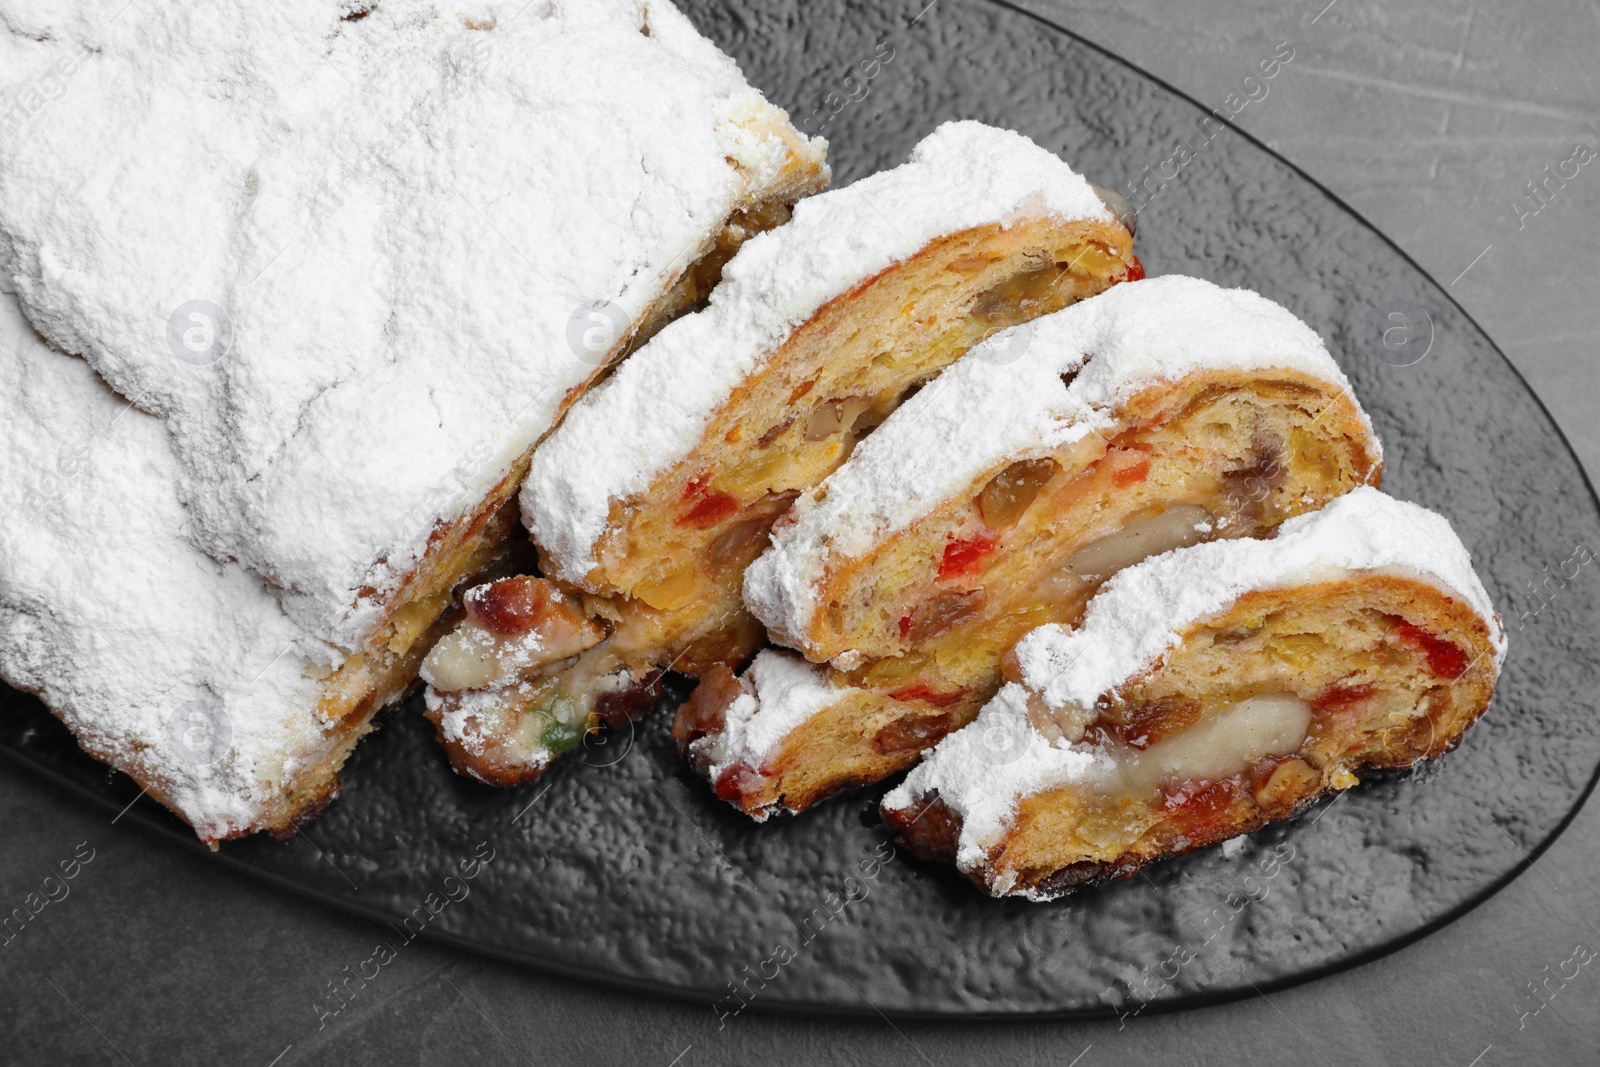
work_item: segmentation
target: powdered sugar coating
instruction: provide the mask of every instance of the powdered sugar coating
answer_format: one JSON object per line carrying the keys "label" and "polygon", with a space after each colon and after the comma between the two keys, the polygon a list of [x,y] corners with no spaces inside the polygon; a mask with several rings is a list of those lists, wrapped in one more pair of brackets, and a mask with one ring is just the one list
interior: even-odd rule
{"label": "powdered sugar coating", "polygon": [[[272,3],[139,4],[0,0],[0,125],[0,272],[17,288],[29,317],[52,342],[83,355],[119,391],[169,424],[192,520],[186,535],[218,559],[238,558],[280,588],[287,611],[306,628],[350,651],[361,646],[440,521],[454,521],[478,504],[596,368],[568,339],[573,315],[588,301],[609,301],[635,319],[698,254],[732,206],[777,179],[786,159],[821,157],[666,0],[586,0],[580,3],[473,0],[460,9],[420,0],[384,0],[360,10],[348,0],[276,0]],[[209,301],[218,351],[202,353],[208,331],[190,302]]]}
{"label": "powdered sugar coating", "polygon": [[[1001,836],[1020,798],[1067,781],[1086,781],[1096,765],[1081,758],[1087,747],[1045,740],[1026,719],[1028,693],[1037,693],[1050,708],[1091,707],[1101,695],[1155,668],[1188,631],[1225,611],[1243,594],[1257,589],[1283,589],[1361,572],[1400,573],[1426,581],[1468,604],[1488,625],[1496,669],[1505,657],[1506,636],[1463,544],[1443,516],[1363,486],[1315,511],[1284,522],[1273,540],[1244,539],[1204,543],[1157,556],[1117,573],[1091,602],[1082,625],[1073,631],[1053,624],[1031,632],[1015,648],[1024,684],[1008,683],[971,724],[946,738],[884,801],[885,808],[904,809],[931,791],[963,817],[958,862],[974,870]],[[970,732],[1014,730],[1024,751],[1021,757],[1000,767],[972,758]]]}
{"label": "powdered sugar coating", "polygon": [[[758,770],[777,752],[790,733],[832,703],[847,697],[852,690],[831,683],[824,669],[790,653],[769,649],[760,652],[740,680],[743,691],[724,711],[724,726],[718,734],[695,740],[692,747],[711,756],[708,777],[713,781],[726,769],[740,763]],[[772,812],[757,812],[756,819],[764,821]]]}
{"label": "powdered sugar coating", "polygon": [[[827,480],[798,498],[789,514],[795,521],[775,528],[770,548],[744,573],[744,603],[778,640],[801,648],[818,601],[815,590],[830,568],[871,552],[883,539],[912,525],[995,469],[1013,461],[1038,457],[1114,425],[1118,407],[1140,389],[1204,370],[1286,368],[1329,381],[1355,401],[1348,382],[1314,331],[1281,306],[1247,289],[1226,290],[1200,279],[1170,276],[1121,285],[1048,316],[998,334],[951,365],[934,382],[899,408]],[[1379,446],[1361,412],[1375,459]],[[1077,371],[1069,386],[1062,376]]]}
{"label": "powdered sugar coating", "polygon": [[1109,222],[1113,219],[1087,182],[1057,157],[1018,134],[970,121],[944,124],[917,146],[907,164],[800,202],[788,224],[749,240],[728,264],[707,308],[670,324],[568,413],[561,427],[540,446],[522,494],[523,518],[560,578],[580,583],[597,564],[594,550],[609,521],[612,504],[645,492],[660,473],[690,455],[711,419],[742,382],[823,305],[898,262],[910,258],[940,236],[980,226],[1048,216]]}
{"label": "powdered sugar coating", "polygon": [[13,296],[0,294],[0,428],[0,672],[12,685],[38,693],[87,750],[156,789],[207,841],[256,828],[277,814],[294,780],[334,747],[338,739],[317,715],[318,676],[340,655],[294,625],[258,577],[236,564],[218,564],[185,540],[191,518],[178,497],[177,459],[163,424],[112,393],[83,360],[52,350],[25,324]]}

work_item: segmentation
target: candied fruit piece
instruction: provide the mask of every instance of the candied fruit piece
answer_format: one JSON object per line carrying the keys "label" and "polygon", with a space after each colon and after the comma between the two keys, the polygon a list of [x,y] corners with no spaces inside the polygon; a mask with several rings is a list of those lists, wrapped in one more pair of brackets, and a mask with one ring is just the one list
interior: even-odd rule
{"label": "candied fruit piece", "polygon": [[1442,678],[1453,679],[1461,676],[1469,666],[1467,654],[1456,645],[1425,630],[1399,617],[1393,626],[1396,633],[1404,642],[1420,649],[1425,653],[1431,673]]}
{"label": "candied fruit piece", "polygon": [[1112,479],[1113,485],[1118,488],[1125,488],[1145,481],[1148,476],[1151,467],[1149,459],[1144,459],[1134,465],[1117,469],[1113,472]]}
{"label": "candied fruit piece", "polygon": [[1337,684],[1311,700],[1310,705],[1318,712],[1342,712],[1359,704],[1377,693],[1379,688],[1373,684],[1361,684],[1353,685]]}
{"label": "candied fruit piece", "polygon": [[546,727],[540,735],[540,744],[553,755],[560,755],[577,747],[586,731],[582,725],[556,722]]}
{"label": "candied fruit piece", "polygon": [[945,270],[958,273],[975,273],[983,270],[992,264],[998,261],[1000,257],[992,254],[974,254],[954,258],[945,265]]}
{"label": "candied fruit piece", "polygon": [[712,491],[703,495],[690,510],[676,520],[677,525],[697,529],[708,529],[720,523],[738,512],[739,508],[737,501],[729,494],[718,491]]}
{"label": "candied fruit piece", "polygon": [[719,480],[719,485],[728,492],[748,500],[777,489],[784,473],[794,463],[794,453],[786,447],[752,453],[742,464],[725,473]]}
{"label": "candied fruit piece", "polygon": [[1069,251],[1068,260],[1071,265],[1082,265],[1087,271],[1104,276],[1121,265],[1122,261],[1113,247],[1101,241],[1091,239],[1085,241],[1076,249]]}
{"label": "candied fruit piece", "polygon": [[917,683],[888,693],[890,699],[903,702],[921,702],[930,704],[936,707],[947,707],[961,701],[966,695],[967,691],[962,689],[947,693],[936,692],[924,683]]}
{"label": "candied fruit piece", "polygon": [[1239,785],[1234,778],[1208,782],[1188,782],[1163,789],[1160,805],[1163,815],[1172,827],[1188,837],[1206,839],[1215,835],[1228,822],[1230,811],[1238,795]]}
{"label": "candied fruit piece", "polygon": [[938,571],[938,579],[943,580],[974,575],[981,567],[982,563],[997,547],[998,542],[996,538],[981,534],[972,538],[951,540],[945,547]]}
{"label": "candied fruit piece", "polygon": [[1283,634],[1272,638],[1270,642],[1272,650],[1290,664],[1296,666],[1308,666],[1327,651],[1326,641],[1317,633],[1296,633],[1294,634]]}

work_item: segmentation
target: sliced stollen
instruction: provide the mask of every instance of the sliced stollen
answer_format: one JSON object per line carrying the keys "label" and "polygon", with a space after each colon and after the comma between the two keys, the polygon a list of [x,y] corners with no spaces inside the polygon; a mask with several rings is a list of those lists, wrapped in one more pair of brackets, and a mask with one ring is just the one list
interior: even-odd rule
{"label": "sliced stollen", "polygon": [[0,274],[36,328],[61,350],[80,354],[116,391],[167,425],[186,541],[220,561],[238,561],[267,582],[317,661],[319,715],[351,736],[414,668],[452,609],[455,588],[502,556],[518,523],[514,499],[533,447],[571,400],[641,338],[703,299],[726,260],[748,234],[783,222],[793,201],[826,183],[822,142],[801,137],[667,1],[609,0],[554,4],[476,2],[463,12],[416,0],[286,0],[268,5],[0,5]]}
{"label": "sliced stollen", "polygon": [[1049,899],[1077,885],[1128,876],[1153,860],[1181,854],[1295,815],[1320,797],[1353,786],[1367,769],[1407,767],[1452,749],[1490,702],[1506,647],[1504,631],[1464,547],[1444,517],[1362,488],[1322,510],[1284,523],[1275,539],[1189,546],[1119,573],[1093,601],[1081,629],[1045,626],[1018,644],[1007,683],[974,722],[946,739],[883,801],[882,812],[908,848],[926,858],[953,863],[990,894]]}
{"label": "sliced stollen", "polygon": [[[910,765],[941,736],[969,721],[1000,684],[1000,658],[1022,635],[1046,622],[1075,623],[1092,592],[1108,575],[1151,554],[1200,540],[1265,534],[1280,522],[1381,477],[1380,447],[1345,378],[1314,332],[1283,308],[1256,294],[1180,276],[1128,284],[993,339],[965,357],[893,415],[836,473],[800,498],[773,531],[771,546],[745,574],[744,601],[777,639],[820,666],[762,664],[789,653],[765,652],[748,678],[710,677],[678,714],[679,743],[721,796],[760,818],[775,810],[798,811],[844,786],[874,782]],[[783,691],[797,677],[803,697]]]}
{"label": "sliced stollen", "polygon": [[918,145],[907,164],[802,202],[788,224],[748,241],[728,264],[708,307],[667,327],[577,405],[536,454],[522,494],[523,516],[540,550],[545,576],[576,596],[609,632],[574,664],[553,656],[510,672],[481,672],[481,636],[443,646],[429,663],[430,705],[456,768],[490,781],[512,783],[532,776],[573,739],[569,726],[651,705],[656,670],[670,665],[695,675],[713,663],[737,663],[756,649],[763,635],[739,603],[740,576],[791,499],[842,463],[859,437],[885,418],[907,394],[987,335],[1143,274],[1131,251],[1132,233],[1065,162],[1016,133],[964,121],[943,126]]}
{"label": "sliced stollen", "polygon": [[[0,670],[9,683],[38,695],[73,731],[85,751],[132,776],[149,794],[191,824],[207,843],[263,829],[286,833],[338,792],[334,773],[369,721],[361,714],[330,722],[317,712],[328,681],[328,649],[289,618],[262,581],[239,564],[217,563],[185,540],[191,517],[180,500],[177,458],[165,426],[112,392],[84,360],[52,350],[25,322],[12,295],[0,293],[0,373],[8,384],[0,397]],[[375,682],[375,704],[405,687],[404,669]]]}

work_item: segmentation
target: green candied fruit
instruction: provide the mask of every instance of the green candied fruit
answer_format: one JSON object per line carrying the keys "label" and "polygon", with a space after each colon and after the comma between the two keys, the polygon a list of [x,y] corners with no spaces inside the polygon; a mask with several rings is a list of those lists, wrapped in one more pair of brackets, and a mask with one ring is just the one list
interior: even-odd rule
{"label": "green candied fruit", "polygon": [[541,745],[553,755],[560,755],[577,747],[585,732],[583,725],[554,722],[543,731],[540,738]]}
{"label": "green candied fruit", "polygon": [[539,738],[539,744],[554,756],[558,756],[578,746],[588,726],[588,717],[582,713],[576,704],[563,693],[557,692],[531,712],[535,720],[543,724]]}

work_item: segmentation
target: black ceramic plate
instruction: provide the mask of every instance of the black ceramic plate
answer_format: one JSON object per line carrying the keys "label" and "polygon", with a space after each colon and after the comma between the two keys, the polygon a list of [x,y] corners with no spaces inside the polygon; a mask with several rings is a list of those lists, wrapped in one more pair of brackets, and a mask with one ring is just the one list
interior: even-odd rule
{"label": "black ceramic plate", "polygon": [[[1217,849],[1048,906],[985,900],[954,874],[895,853],[874,814],[876,793],[844,796],[800,818],[755,827],[681,769],[660,717],[515,791],[494,791],[452,776],[414,705],[397,712],[348,764],[345,795],[297,841],[248,840],[223,847],[221,861],[291,889],[413,932],[550,971],[700,999],[725,1011],[768,1008],[967,1015],[1155,1010],[1265,991],[1387,952],[1458,916],[1522,871],[1564,825],[1590,788],[1600,752],[1593,688],[1600,648],[1597,601],[1562,579],[1589,567],[1600,536],[1594,493],[1550,418],[1488,338],[1439,287],[1373,229],[1292,167],[1179,94],[1082,41],[1020,12],[977,0],[847,5],[829,0],[691,0],[686,10],[798,124],[828,136],[839,185],[896,163],[942,119],[973,118],[1022,130],[1104,185],[1149,180],[1137,247],[1151,274],[1186,272],[1261,291],[1305,318],[1331,344],[1387,443],[1387,489],[1451,517],[1506,619],[1513,644],[1494,707],[1455,754],[1419,773],[1367,783],[1290,826],[1261,831],[1230,858]],[[7,692],[3,750],[82,794],[119,809],[138,794],[130,780],[89,761],[35,701]],[[123,817],[195,848],[189,831],[145,799]],[[447,903],[447,877],[461,859],[493,853],[464,900]],[[1272,80],[1256,78],[1236,100],[1268,93],[1245,107],[1270,106]]]}

